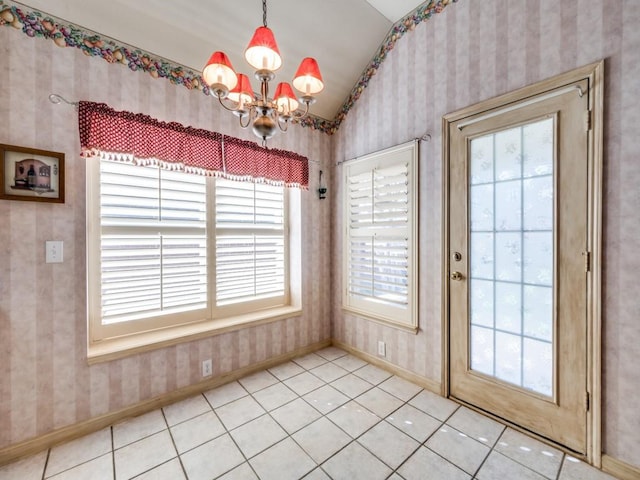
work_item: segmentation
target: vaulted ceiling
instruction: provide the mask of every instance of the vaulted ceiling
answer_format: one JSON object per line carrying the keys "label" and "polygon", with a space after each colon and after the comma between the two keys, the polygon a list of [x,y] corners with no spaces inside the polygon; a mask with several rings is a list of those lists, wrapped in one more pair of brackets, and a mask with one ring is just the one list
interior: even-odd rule
{"label": "vaulted ceiling", "polygon": [[[244,59],[244,51],[256,27],[262,26],[262,0],[184,0],[178,1],[156,0],[23,0],[18,3],[185,66],[200,72],[213,51],[222,50],[229,56],[236,71],[250,75],[255,90],[258,84],[253,78],[251,68]],[[306,56],[315,57],[319,63],[326,88],[318,97],[311,110],[314,115],[329,120],[334,118],[395,22],[425,2],[417,0],[270,0],[267,5],[267,25],[273,30],[283,59],[283,67],[276,72],[276,81],[291,81],[299,62]]]}

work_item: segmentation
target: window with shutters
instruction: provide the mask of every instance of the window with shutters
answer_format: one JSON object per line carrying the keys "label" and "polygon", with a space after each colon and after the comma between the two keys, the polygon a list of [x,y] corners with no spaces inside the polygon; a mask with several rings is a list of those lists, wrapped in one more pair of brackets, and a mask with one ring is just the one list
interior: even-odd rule
{"label": "window with shutters", "polygon": [[90,344],[121,337],[232,318],[255,319],[250,314],[289,305],[289,272],[287,222],[288,203],[286,188],[258,183],[240,182],[104,160],[88,164],[89,181],[88,220]]}
{"label": "window with shutters", "polygon": [[345,232],[344,238],[343,307],[356,313],[412,330],[417,330],[417,171],[418,146],[416,141],[350,161],[344,164],[344,210]]}
{"label": "window with shutters", "polygon": [[249,309],[260,309],[287,303],[285,258],[286,246],[285,223],[285,200],[283,188],[259,183],[237,182],[217,178],[215,189],[215,270],[216,311],[241,313]]}

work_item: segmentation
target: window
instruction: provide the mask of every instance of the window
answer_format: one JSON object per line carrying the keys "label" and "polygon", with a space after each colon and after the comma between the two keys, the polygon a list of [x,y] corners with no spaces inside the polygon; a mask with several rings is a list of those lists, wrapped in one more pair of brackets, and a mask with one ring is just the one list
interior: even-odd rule
{"label": "window", "polygon": [[230,318],[239,321],[258,319],[273,313],[273,309],[289,305],[288,209],[287,192],[284,187],[214,178],[151,167],[134,166],[126,163],[101,160],[88,163],[88,220],[90,344],[121,337],[128,337],[178,326],[199,325],[209,322],[209,329],[215,329],[216,324],[227,325]]}
{"label": "window", "polygon": [[343,306],[347,309],[369,317],[414,330],[417,326],[417,142],[412,142],[348,162],[344,168],[345,203],[344,208],[345,230],[343,250],[344,254],[344,285]]}
{"label": "window", "polygon": [[241,312],[248,309],[259,309],[283,304],[287,301],[285,260],[286,248],[285,224],[286,216],[284,188],[268,185],[217,179],[215,188],[216,216],[216,259],[215,263],[216,277],[216,306],[219,311]]}

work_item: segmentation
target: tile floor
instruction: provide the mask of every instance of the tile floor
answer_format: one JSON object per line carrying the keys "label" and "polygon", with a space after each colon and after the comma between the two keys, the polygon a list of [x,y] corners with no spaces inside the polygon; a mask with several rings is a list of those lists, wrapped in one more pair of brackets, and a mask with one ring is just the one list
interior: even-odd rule
{"label": "tile floor", "polygon": [[365,362],[334,347],[329,347],[161,409],[114,425],[85,437],[0,468],[0,480],[120,480],[134,478],[140,480],[238,480],[343,479],[390,480],[439,479],[605,480],[613,478],[565,454]]}

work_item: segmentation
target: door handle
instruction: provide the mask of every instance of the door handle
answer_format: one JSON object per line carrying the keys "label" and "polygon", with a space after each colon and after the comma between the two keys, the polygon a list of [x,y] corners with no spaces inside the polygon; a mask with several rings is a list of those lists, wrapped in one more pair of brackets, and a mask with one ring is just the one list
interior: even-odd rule
{"label": "door handle", "polygon": [[457,271],[453,271],[450,276],[451,280],[458,281],[460,281],[464,278],[461,272]]}

